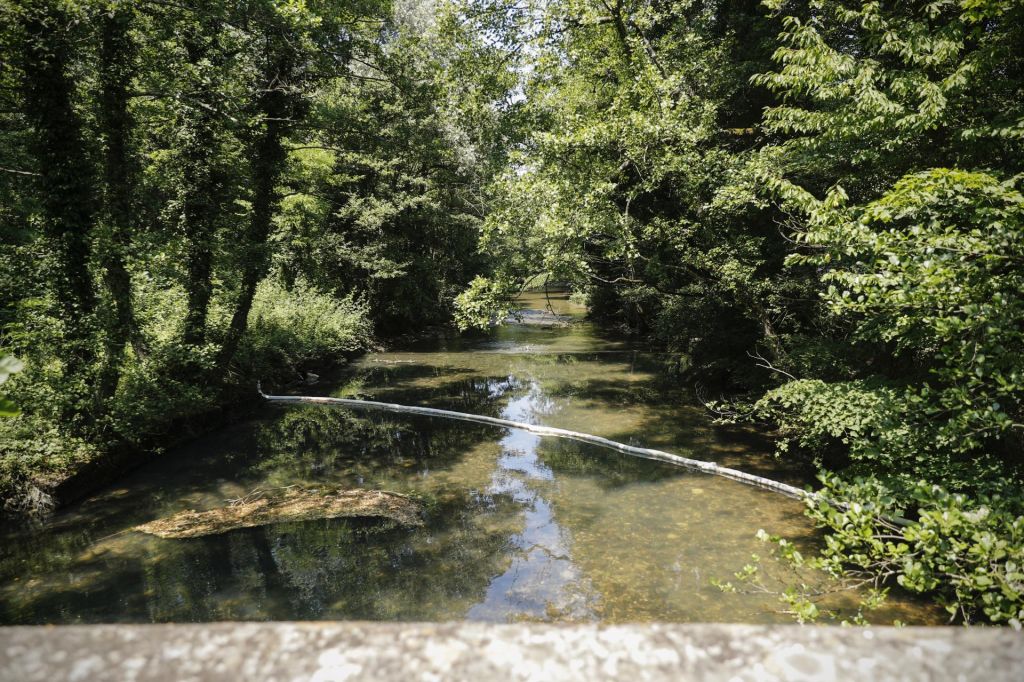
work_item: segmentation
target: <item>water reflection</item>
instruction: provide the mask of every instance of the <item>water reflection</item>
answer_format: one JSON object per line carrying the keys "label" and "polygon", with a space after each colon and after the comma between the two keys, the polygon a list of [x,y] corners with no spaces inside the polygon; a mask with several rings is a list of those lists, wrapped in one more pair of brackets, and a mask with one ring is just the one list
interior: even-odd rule
{"label": "water reflection", "polygon": [[[571,620],[592,620],[596,618],[592,603],[598,598],[571,558],[572,534],[556,522],[551,501],[545,497],[556,484],[553,470],[539,458],[540,437],[527,431],[511,430],[500,442],[501,450],[488,492],[494,495],[506,495],[524,508],[523,529],[512,538],[512,544],[517,550],[508,569],[490,581],[484,600],[473,606],[465,616],[471,620],[506,622],[513,620],[540,619],[555,615]],[[538,417],[554,410],[554,402],[543,394],[538,384],[532,383],[526,395],[511,399],[502,413],[502,418],[525,423],[540,423]]]}
{"label": "water reflection", "polygon": [[[4,529],[0,549],[0,623],[302,619],[626,621],[709,621],[788,622],[773,597],[725,594],[708,584],[711,577],[727,578],[762,548],[753,536],[758,527],[808,543],[817,541],[797,502],[735,483],[569,441],[466,422],[382,414],[370,415],[322,407],[268,407],[257,419],[222,430],[168,455],[31,532]],[[702,410],[664,373],[666,358],[599,335],[585,323],[566,327],[508,326],[485,338],[424,341],[401,352],[371,354],[353,366],[338,392],[400,403],[427,405],[589,432],[622,441],[652,446],[795,482],[807,474],[773,459],[755,434],[729,433],[710,427]],[[425,527],[410,529],[348,519],[288,523],[187,540],[167,540],[128,531],[133,525],[188,509],[209,509],[257,488],[324,483],[413,493],[426,504]],[[942,617],[912,602],[898,600],[878,619],[926,622]],[[579,315],[562,298],[555,312]]]}

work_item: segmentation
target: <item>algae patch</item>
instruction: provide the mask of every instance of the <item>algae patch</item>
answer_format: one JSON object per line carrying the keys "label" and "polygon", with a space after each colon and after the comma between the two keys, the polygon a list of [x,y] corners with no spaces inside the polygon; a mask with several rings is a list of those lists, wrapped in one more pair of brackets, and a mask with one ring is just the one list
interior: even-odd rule
{"label": "algae patch", "polygon": [[202,512],[186,511],[134,527],[135,530],[165,538],[181,539],[218,534],[241,528],[254,527],[292,521],[347,517],[382,518],[408,526],[418,526],[424,524],[421,518],[422,504],[408,497],[394,492],[356,489],[337,490],[285,488],[269,496],[260,490],[233,501],[226,506]]}

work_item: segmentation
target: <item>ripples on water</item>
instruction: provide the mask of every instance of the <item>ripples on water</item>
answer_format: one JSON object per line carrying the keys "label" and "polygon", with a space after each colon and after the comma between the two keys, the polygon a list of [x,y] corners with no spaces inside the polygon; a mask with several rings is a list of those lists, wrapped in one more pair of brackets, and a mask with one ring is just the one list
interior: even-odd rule
{"label": "ripples on water", "polygon": [[[759,527],[812,546],[816,539],[799,502],[733,482],[564,440],[463,422],[396,415],[369,415],[319,407],[269,407],[254,420],[227,428],[171,453],[32,531],[7,529],[0,552],[0,623],[313,619],[540,621],[691,621],[790,622],[773,596],[722,593],[709,579],[727,579],[765,547],[753,537]],[[505,325],[484,339],[436,341],[400,352],[371,354],[358,361],[338,394],[452,409],[566,428],[705,459],[797,484],[806,476],[768,456],[768,446],[753,434],[725,434],[711,427],[704,412],[664,374],[667,358],[599,335],[563,297],[555,297],[553,310],[576,320],[570,326],[542,327],[545,313],[531,313],[524,324]],[[323,482],[412,493],[427,501],[427,524],[419,529],[388,528],[374,522],[340,519],[287,523],[186,540],[166,540],[129,531],[130,526],[185,509],[208,509],[258,488]],[[912,602],[896,600],[877,619],[934,622],[934,611]],[[525,305],[541,311],[548,306],[543,296],[532,296]]]}

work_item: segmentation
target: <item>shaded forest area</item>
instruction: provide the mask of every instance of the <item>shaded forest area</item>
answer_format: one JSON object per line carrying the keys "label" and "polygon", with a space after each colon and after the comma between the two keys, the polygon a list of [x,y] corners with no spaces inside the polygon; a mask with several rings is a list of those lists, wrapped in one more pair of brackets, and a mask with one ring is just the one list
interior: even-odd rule
{"label": "shaded forest area", "polygon": [[[4,2],[0,11],[3,68],[0,159],[2,347],[25,366],[9,386],[23,414],[2,424],[0,492],[9,493],[34,478],[58,477],[112,448],[152,448],[217,419],[217,411],[253,399],[255,382],[285,383],[326,368],[390,335],[403,334],[449,320],[452,300],[484,265],[477,249],[481,187],[501,149],[497,116],[486,106],[514,80],[447,15],[376,2]],[[457,89],[452,79],[470,71],[479,84],[478,102]]]}
{"label": "shaded forest area", "polygon": [[[439,0],[435,2],[6,0],[0,3],[0,250],[0,343],[5,396],[0,433],[0,495],[15,505],[21,491],[117,447],[148,449],[212,412],[249,398],[256,377],[285,382],[388,337],[442,324],[484,328],[508,312],[516,293],[541,276],[568,283],[601,323],[648,339],[686,358],[678,381],[694,387],[719,421],[758,423],[777,432],[779,457],[805,458],[819,467],[824,498],[807,512],[827,533],[821,554],[803,557],[781,537],[765,541],[796,564],[824,569],[842,584],[871,586],[866,609],[896,585],[946,604],[953,621],[1020,625],[1024,615],[1024,503],[1020,466],[1024,443],[1024,2],[976,0],[922,2],[622,0]],[[813,600],[796,586],[781,596],[801,620],[818,617]],[[758,588],[758,567],[752,564],[729,589]]]}

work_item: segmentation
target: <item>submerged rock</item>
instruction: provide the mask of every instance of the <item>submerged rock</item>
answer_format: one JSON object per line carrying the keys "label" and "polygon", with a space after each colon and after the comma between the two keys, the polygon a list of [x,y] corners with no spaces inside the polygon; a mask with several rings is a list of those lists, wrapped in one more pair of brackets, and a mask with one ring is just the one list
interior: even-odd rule
{"label": "submerged rock", "polygon": [[392,492],[356,489],[338,490],[286,488],[265,497],[261,490],[234,501],[227,506],[202,512],[186,511],[134,527],[135,530],[166,538],[176,539],[198,537],[222,533],[241,528],[262,526],[282,522],[345,517],[383,518],[408,526],[418,526],[423,524],[420,514],[423,505],[407,496]]}

